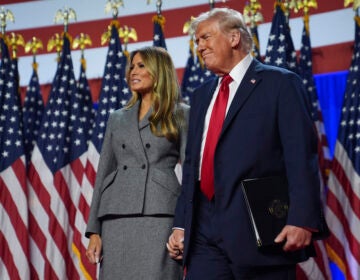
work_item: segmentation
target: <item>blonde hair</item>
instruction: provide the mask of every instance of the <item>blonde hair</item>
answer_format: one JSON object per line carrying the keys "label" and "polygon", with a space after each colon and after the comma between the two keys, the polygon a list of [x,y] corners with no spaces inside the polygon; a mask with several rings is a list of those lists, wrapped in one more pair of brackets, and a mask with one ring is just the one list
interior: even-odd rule
{"label": "blonde hair", "polygon": [[[169,54],[165,49],[158,47],[145,47],[132,51],[126,71],[126,79],[128,84],[130,84],[130,66],[135,55],[139,54],[141,57],[145,67],[149,73],[153,80],[152,103],[152,107],[153,111],[149,118],[150,128],[153,134],[160,137],[165,137],[170,141],[177,141],[179,134],[179,127],[182,119],[181,114],[175,114],[176,105],[180,102],[180,90],[175,67]],[[132,96],[127,105],[127,108],[134,106],[137,101],[141,99],[141,95],[135,91],[132,91]]]}

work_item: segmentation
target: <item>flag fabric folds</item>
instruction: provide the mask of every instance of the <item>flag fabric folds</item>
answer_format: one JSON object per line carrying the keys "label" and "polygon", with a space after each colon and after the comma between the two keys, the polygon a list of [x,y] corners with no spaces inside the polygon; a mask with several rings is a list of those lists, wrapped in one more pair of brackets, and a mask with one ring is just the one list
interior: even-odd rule
{"label": "flag fabric folds", "polygon": [[82,121],[83,125],[84,132],[86,133],[86,139],[89,140],[92,134],[92,130],[94,122],[95,110],[93,104],[93,102],[89,84],[86,74],[86,68],[85,66],[86,62],[84,58],[82,58],[81,61],[79,78],[78,83],[79,98],[83,99],[83,116],[84,120]]}
{"label": "flag fabric folds", "polygon": [[[327,177],[331,163],[329,149],[325,132],[320,105],[318,98],[312,70],[312,61],[311,44],[308,25],[309,17],[305,15],[304,20],[304,28],[303,28],[301,45],[299,63],[299,74],[302,79],[307,92],[307,97],[311,116],[317,132],[318,140],[318,152],[321,186],[321,195],[323,210],[325,206],[325,187],[327,183]],[[316,257],[312,258],[305,262],[301,263],[297,268],[297,279],[322,280],[320,279],[328,280],[332,278],[327,254],[324,242],[322,239],[314,242],[316,253]]]}
{"label": "flag fabric folds", "polygon": [[158,15],[153,16],[152,20],[154,25],[153,38],[153,46],[161,47],[165,49],[167,49],[164,35],[163,31],[165,23],[165,17],[160,14],[156,14]]}
{"label": "flag fabric folds", "polygon": [[81,279],[89,275],[89,270],[94,268],[88,263],[79,263],[77,255],[83,245],[81,242],[76,242],[78,236],[82,236],[76,224],[77,203],[79,198],[87,147],[86,137],[83,112],[84,102],[77,89],[70,49],[69,35],[64,33],[62,50],[60,58],[52,85],[49,99],[46,105],[39,132],[39,136],[36,141],[30,163],[28,173],[30,236],[30,254],[32,269],[32,279]]}
{"label": "flag fabric folds", "polygon": [[355,33],[354,48],[352,60],[348,75],[346,88],[342,108],[337,140],[335,146],[335,151],[328,183],[326,218],[331,234],[327,241],[327,248],[328,254],[331,259],[343,273],[346,279],[355,280],[360,279],[360,237],[359,233],[360,225],[360,124],[360,74],[359,70],[360,66],[360,19],[357,15],[355,18]]}
{"label": "flag fabric folds", "polygon": [[119,23],[116,21],[112,21],[111,26],[111,35],[109,45],[101,87],[101,90],[97,107],[97,112],[95,116],[93,132],[91,138],[90,145],[93,144],[96,149],[97,153],[100,153],[106,127],[106,123],[110,113],[123,107],[127,102],[130,97],[130,92],[125,79],[125,72],[127,61],[127,57],[124,55],[119,37],[119,31],[118,33]]}
{"label": "flag fabric folds", "polygon": [[182,96],[184,103],[190,104],[191,95],[197,87],[199,87],[202,83],[216,76],[202,64],[201,60],[194,47],[194,42],[192,37],[190,40],[189,54],[182,81],[181,86]]}
{"label": "flag fabric folds", "polygon": [[31,78],[28,86],[26,92],[23,108],[24,139],[26,159],[27,164],[30,162],[31,156],[35,141],[38,136],[38,133],[44,109],[44,103],[42,98],[37,70],[37,64],[33,65],[33,70]]}
{"label": "flag fabric folds", "polygon": [[273,17],[264,60],[264,63],[280,67],[285,68],[292,71],[297,73],[298,70],[296,53],[294,47],[293,42],[291,37],[290,28],[288,24],[288,20],[285,15],[285,9],[283,4],[279,2],[276,2],[275,7],[275,12]]}
{"label": "flag fabric folds", "polygon": [[0,220],[1,224],[0,229],[0,279],[18,279],[25,280],[30,279],[29,250],[28,225],[28,203],[26,183],[26,175],[25,154],[23,138],[22,116],[18,84],[17,60],[10,60],[8,48],[3,37],[0,37],[1,52],[0,81],[0,151]]}
{"label": "flag fabric folds", "polygon": [[[84,268],[82,272],[86,279],[96,279],[97,269],[95,265],[90,265],[86,257],[86,250],[88,243],[88,239],[83,236],[86,228],[88,207],[86,203],[86,195],[82,189],[82,180],[80,194],[77,204],[78,208],[76,214],[75,226],[78,229],[74,235],[73,242],[74,240],[73,251],[74,249],[79,260],[79,264],[83,264]],[[81,126],[85,135],[84,136],[84,140],[86,140],[86,151],[82,151],[85,153],[85,157],[82,157],[83,165],[85,167],[87,156],[87,152],[88,142],[92,134],[92,129],[94,121],[94,117],[95,111],[93,107],[93,103],[90,89],[86,74],[85,66],[86,62],[84,58],[81,59],[80,73],[78,83],[78,91],[79,97],[82,101],[82,115]],[[81,175],[84,179],[85,168]]]}
{"label": "flag fabric folds", "polygon": [[260,46],[258,34],[258,29],[256,23],[254,26],[250,27],[251,32],[253,41],[252,55],[258,60],[262,62],[262,58],[260,52]]}

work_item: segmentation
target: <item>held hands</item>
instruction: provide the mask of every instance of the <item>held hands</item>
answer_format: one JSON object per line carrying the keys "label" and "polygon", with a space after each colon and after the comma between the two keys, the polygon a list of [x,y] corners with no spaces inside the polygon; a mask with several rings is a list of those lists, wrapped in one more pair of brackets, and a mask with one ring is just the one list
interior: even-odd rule
{"label": "held hands", "polygon": [[101,255],[102,243],[100,235],[96,234],[91,234],[89,242],[88,247],[86,251],[86,255],[90,263],[95,264],[100,263],[101,260],[100,253]]}
{"label": "held hands", "polygon": [[174,259],[177,260],[181,260],[182,258],[183,251],[184,247],[183,240],[184,242],[184,230],[176,229],[174,229],[172,234],[171,234],[169,238],[168,243],[166,243],[167,248],[169,252],[169,256]]}
{"label": "held hands", "polygon": [[293,251],[301,249],[309,245],[311,241],[312,233],[312,232],[304,228],[288,225],[286,225],[279,234],[274,241],[277,243],[285,242],[283,249],[285,251]]}

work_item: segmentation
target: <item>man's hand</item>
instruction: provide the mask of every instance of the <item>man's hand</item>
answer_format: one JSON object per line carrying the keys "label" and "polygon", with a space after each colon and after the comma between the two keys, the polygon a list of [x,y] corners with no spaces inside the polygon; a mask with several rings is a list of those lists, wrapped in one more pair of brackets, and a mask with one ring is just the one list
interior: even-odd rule
{"label": "man's hand", "polygon": [[293,251],[301,249],[309,245],[311,241],[312,234],[311,231],[301,227],[292,226],[290,225],[286,225],[274,241],[277,243],[280,243],[285,241],[283,248],[284,251]]}
{"label": "man's hand", "polygon": [[184,230],[178,229],[174,229],[172,233],[169,238],[168,242],[166,245],[169,252],[169,256],[174,259],[177,260],[181,260],[182,258],[183,251],[184,247],[183,240],[184,242]]}
{"label": "man's hand", "polygon": [[89,242],[88,247],[86,251],[86,255],[90,263],[96,264],[100,262],[101,260],[101,255],[100,257],[102,247],[102,243],[100,235],[96,234],[92,234],[89,239],[90,239]]}

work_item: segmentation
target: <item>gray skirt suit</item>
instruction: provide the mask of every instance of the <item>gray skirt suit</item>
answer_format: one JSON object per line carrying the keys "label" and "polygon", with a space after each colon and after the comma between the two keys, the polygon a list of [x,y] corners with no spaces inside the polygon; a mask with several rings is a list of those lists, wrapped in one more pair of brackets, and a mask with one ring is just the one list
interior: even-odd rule
{"label": "gray skirt suit", "polygon": [[182,190],[175,172],[175,166],[179,161],[184,162],[189,106],[181,104],[176,110],[176,114],[184,114],[184,125],[180,127],[179,139],[176,143],[168,141],[165,137],[158,137],[152,134],[148,119],[151,111],[139,122],[138,118],[139,102],[129,109],[123,108],[112,113],[109,118],[101,152],[88,223],[85,235],[89,237],[92,233],[100,234],[102,241],[102,260],[100,266],[100,279],[119,279],[134,280],[147,279],[161,280],[182,279],[182,268],[180,263],[171,259],[168,255],[166,245],[173,223],[173,217],[178,196]]}

